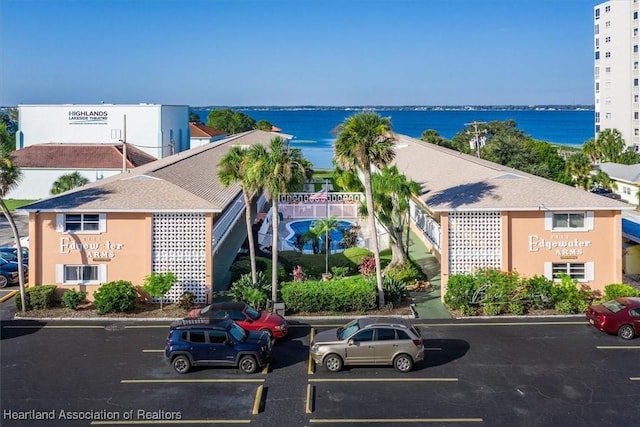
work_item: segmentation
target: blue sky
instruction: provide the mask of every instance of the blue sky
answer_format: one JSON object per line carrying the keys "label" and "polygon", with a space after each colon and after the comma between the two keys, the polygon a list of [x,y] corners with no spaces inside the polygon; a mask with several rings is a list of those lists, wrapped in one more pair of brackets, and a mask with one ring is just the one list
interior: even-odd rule
{"label": "blue sky", "polygon": [[113,0],[0,0],[0,105],[77,103],[151,103],[197,105],[494,105],[593,104],[593,6],[602,1],[590,0],[131,0]]}

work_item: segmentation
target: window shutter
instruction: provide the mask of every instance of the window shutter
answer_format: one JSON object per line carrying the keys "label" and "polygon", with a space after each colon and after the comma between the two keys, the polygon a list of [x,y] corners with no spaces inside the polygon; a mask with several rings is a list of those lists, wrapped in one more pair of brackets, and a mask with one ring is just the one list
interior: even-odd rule
{"label": "window shutter", "polygon": [[99,214],[99,231],[102,233],[106,232],[106,214]]}
{"label": "window shutter", "polygon": [[554,213],[546,211],[548,212],[545,212],[545,230],[550,231],[553,229],[553,214]]}
{"label": "window shutter", "polygon": [[588,211],[590,212],[586,212],[585,219],[585,228],[588,230],[593,230],[594,228],[594,212],[592,211]]}
{"label": "window shutter", "polygon": [[60,284],[64,283],[64,265],[62,264],[56,264],[56,283],[60,283]]}
{"label": "window shutter", "polygon": [[56,232],[60,233],[64,232],[64,226],[65,218],[64,214],[56,214]]}
{"label": "window shutter", "polygon": [[594,279],[594,262],[588,262],[586,263],[585,264],[585,279],[588,281],[593,281]]}
{"label": "window shutter", "polygon": [[107,279],[107,265],[105,264],[102,264],[98,265],[98,279],[102,285],[103,282],[104,283],[106,283]]}
{"label": "window shutter", "polygon": [[544,265],[544,276],[548,279],[553,280],[553,274],[552,263],[550,262],[545,262]]}

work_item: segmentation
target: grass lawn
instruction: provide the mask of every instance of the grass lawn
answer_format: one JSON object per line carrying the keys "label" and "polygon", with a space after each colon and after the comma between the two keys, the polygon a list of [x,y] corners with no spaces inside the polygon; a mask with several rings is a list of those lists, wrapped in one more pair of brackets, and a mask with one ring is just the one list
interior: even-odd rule
{"label": "grass lawn", "polygon": [[37,201],[35,200],[13,199],[5,199],[4,201],[7,207],[11,212],[18,208],[28,204]]}

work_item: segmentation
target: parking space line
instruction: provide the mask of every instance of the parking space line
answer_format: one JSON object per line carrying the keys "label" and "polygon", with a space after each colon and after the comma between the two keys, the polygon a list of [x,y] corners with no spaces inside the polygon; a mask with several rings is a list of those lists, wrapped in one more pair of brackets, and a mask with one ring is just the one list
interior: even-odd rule
{"label": "parking space line", "polygon": [[165,350],[157,349],[143,349],[142,352],[145,353],[163,353],[164,351]]}
{"label": "parking space line", "polygon": [[400,418],[396,419],[384,418],[378,419],[375,418],[371,419],[309,419],[310,423],[357,423],[361,424],[378,423],[411,423],[413,424],[420,423],[480,423],[484,422],[482,418],[416,418],[404,419]]}
{"label": "parking space line", "polygon": [[425,346],[425,351],[441,351],[444,349],[440,348],[426,348]]}
{"label": "parking space line", "polygon": [[603,350],[609,350],[628,349],[640,349],[640,346],[624,346],[620,345],[622,346],[596,346],[596,349]]}
{"label": "parking space line", "polygon": [[164,324],[166,325],[126,325],[125,324],[124,329],[140,329],[159,328],[168,328],[168,325]]}
{"label": "parking space line", "polygon": [[121,384],[137,384],[160,383],[265,383],[265,378],[257,379],[242,379],[230,378],[228,379],[125,379],[120,381]]}
{"label": "parking space line", "polygon": [[312,378],[307,381],[312,382],[378,382],[457,382],[459,378],[449,378],[443,377],[445,378],[336,378],[332,379],[328,378],[322,379],[316,378]]}
{"label": "parking space line", "polygon": [[105,329],[105,326],[91,325],[43,325],[39,326],[35,325],[24,325],[20,326],[16,325],[3,325],[2,328],[13,329]]}
{"label": "parking space line", "polygon": [[109,421],[92,421],[89,425],[173,425],[204,424],[248,424],[252,421],[248,419],[182,419],[180,420],[151,420]]}
{"label": "parking space line", "polygon": [[630,380],[633,381],[640,381],[640,377],[630,377]]}

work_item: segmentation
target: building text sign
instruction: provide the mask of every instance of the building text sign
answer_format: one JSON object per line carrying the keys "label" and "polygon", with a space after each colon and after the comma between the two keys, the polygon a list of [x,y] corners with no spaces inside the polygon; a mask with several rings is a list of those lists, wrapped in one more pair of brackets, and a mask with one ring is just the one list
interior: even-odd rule
{"label": "building text sign", "polygon": [[120,243],[116,243],[109,240],[102,242],[98,237],[90,238],[92,237],[84,238],[81,243],[70,237],[61,237],[59,249],[61,254],[68,254],[76,251],[78,252],[82,252],[89,258],[99,258],[103,259],[115,257],[117,253],[123,249],[124,244]]}
{"label": "building text sign", "polygon": [[550,239],[546,239],[537,235],[528,235],[528,248],[529,252],[538,252],[542,250],[553,251],[558,256],[576,256],[583,255],[583,249],[591,246],[592,241],[586,240],[582,240],[578,238],[570,238],[565,235],[560,236]]}
{"label": "building text sign", "polygon": [[108,111],[104,110],[70,110],[68,113],[68,118],[69,124],[106,124],[108,120]]}

